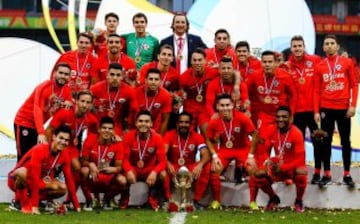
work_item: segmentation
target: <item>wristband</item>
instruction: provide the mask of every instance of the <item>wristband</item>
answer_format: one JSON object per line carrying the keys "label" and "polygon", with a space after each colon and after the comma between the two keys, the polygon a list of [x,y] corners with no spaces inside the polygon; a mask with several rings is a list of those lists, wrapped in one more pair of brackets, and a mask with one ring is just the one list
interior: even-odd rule
{"label": "wristband", "polygon": [[249,153],[248,156],[248,158],[254,158],[254,154]]}
{"label": "wristband", "polygon": [[212,159],[218,158],[218,156],[215,152],[212,156]]}

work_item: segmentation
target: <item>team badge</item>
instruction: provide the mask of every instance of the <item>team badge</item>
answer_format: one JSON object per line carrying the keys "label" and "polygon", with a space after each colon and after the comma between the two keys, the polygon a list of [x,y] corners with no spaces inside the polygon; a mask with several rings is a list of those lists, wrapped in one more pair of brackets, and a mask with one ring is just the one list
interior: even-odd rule
{"label": "team badge", "polygon": [[288,149],[290,149],[292,147],[292,143],[285,143],[285,147]]}
{"label": "team badge", "polygon": [[335,66],[335,70],[340,71],[342,67],[340,64],[338,64]]}
{"label": "team badge", "polygon": [[313,64],[312,61],[306,61],[306,66],[308,67],[312,67]]}
{"label": "team badge", "polygon": [[144,45],[143,43],[143,49],[146,50],[147,50],[151,47],[149,45],[145,43]]}
{"label": "team badge", "polygon": [[27,129],[23,129],[25,130],[22,130],[22,135],[24,136],[28,136],[29,135],[29,131]]}
{"label": "team badge", "polygon": [[159,103],[155,103],[154,105],[154,109],[155,108],[159,109],[161,106],[161,104]]}
{"label": "team badge", "polygon": [[234,132],[239,133],[240,133],[241,129],[240,127],[234,127]]}
{"label": "team badge", "polygon": [[189,144],[188,148],[192,151],[195,149],[195,145],[193,144]]}
{"label": "team badge", "polygon": [[155,149],[154,147],[149,147],[148,150],[149,153],[154,153]]}
{"label": "team badge", "polygon": [[275,87],[279,86],[279,81],[278,80],[274,80],[274,85]]}
{"label": "team badge", "polygon": [[121,98],[117,101],[120,103],[122,103],[126,102],[126,99],[125,98]]}
{"label": "team badge", "polygon": [[109,159],[113,159],[114,157],[114,152],[109,152],[108,154],[107,152],[107,156]]}
{"label": "team badge", "polygon": [[170,86],[171,85],[171,81],[166,81],[165,84],[165,86]]}
{"label": "team badge", "polygon": [[321,112],[320,115],[323,120],[326,116],[326,113],[325,112]]}

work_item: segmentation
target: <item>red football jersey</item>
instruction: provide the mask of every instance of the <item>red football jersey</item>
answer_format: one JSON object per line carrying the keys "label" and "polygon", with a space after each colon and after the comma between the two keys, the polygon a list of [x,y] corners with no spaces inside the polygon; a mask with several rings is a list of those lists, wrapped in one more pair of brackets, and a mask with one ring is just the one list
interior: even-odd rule
{"label": "red football jersey", "polygon": [[64,101],[72,101],[71,89],[67,86],[63,86],[61,87],[54,83],[54,81],[48,80],[42,83],[36,87],[32,93],[26,100],[20,108],[16,114],[14,123],[25,127],[32,128],[37,130],[38,134],[44,134],[45,132],[43,126],[46,121],[52,116],[61,108]]}

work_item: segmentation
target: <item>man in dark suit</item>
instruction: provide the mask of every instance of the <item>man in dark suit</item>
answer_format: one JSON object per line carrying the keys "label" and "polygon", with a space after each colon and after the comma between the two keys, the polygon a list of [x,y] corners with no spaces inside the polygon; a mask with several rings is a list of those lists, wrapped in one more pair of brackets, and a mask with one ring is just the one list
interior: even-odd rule
{"label": "man in dark suit", "polygon": [[172,46],[174,50],[174,55],[176,60],[172,61],[172,66],[176,68],[179,72],[181,74],[191,65],[190,60],[193,52],[197,47],[203,48],[207,48],[206,44],[202,41],[201,37],[188,33],[189,27],[189,21],[185,14],[175,14],[172,23],[171,27],[173,31],[173,34],[160,41],[160,46],[167,44]]}

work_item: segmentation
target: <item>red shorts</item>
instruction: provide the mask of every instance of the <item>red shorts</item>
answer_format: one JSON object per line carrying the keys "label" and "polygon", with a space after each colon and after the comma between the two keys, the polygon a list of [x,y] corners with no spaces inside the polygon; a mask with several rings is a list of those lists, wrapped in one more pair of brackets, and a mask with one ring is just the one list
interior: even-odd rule
{"label": "red shorts", "polygon": [[295,170],[299,168],[305,169],[306,171],[307,167],[305,166],[301,166],[299,167],[298,167],[294,169],[284,172],[280,172],[279,174],[275,175],[271,174],[271,173],[269,174],[271,178],[274,182],[283,181],[287,179],[292,179],[293,181],[295,174]]}
{"label": "red shorts", "polygon": [[155,166],[147,166],[149,167],[145,167],[141,169],[136,167],[133,170],[136,177],[136,180],[139,181],[146,181],[146,180],[148,176],[151,172],[152,171],[155,169]]}
{"label": "red shorts", "polygon": [[109,174],[99,173],[98,176],[98,180],[96,181],[91,181],[90,186],[89,184],[91,192],[100,193],[106,192],[115,179],[117,175],[115,174]]}
{"label": "red shorts", "polygon": [[249,154],[249,149],[230,149],[222,148],[217,152],[218,156],[221,161],[224,168],[225,169],[226,169],[231,161],[231,160],[235,159],[236,161],[236,167],[240,167],[239,168],[245,165],[245,161],[247,160],[248,152]]}

